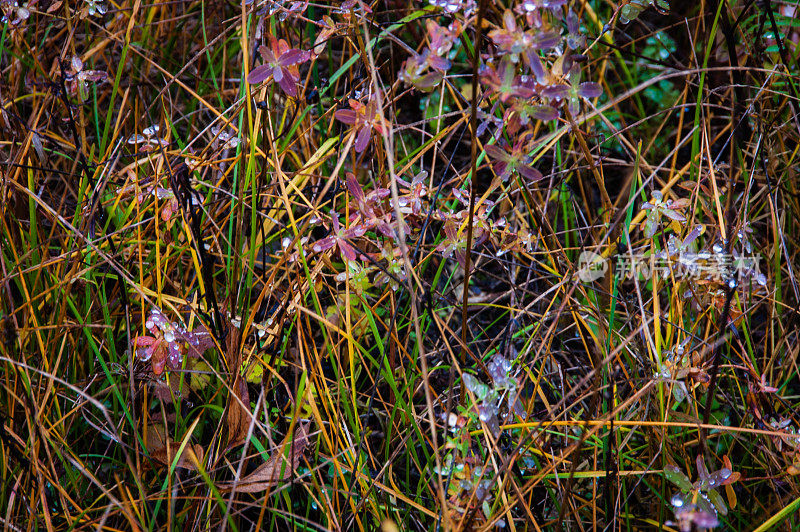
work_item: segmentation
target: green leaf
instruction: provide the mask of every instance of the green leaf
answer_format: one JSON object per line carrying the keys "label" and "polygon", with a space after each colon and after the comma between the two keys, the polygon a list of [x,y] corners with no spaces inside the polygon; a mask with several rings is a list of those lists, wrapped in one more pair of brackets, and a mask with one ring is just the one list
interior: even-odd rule
{"label": "green leaf", "polygon": [[212,369],[209,365],[202,361],[196,361],[190,371],[190,380],[189,384],[192,389],[196,391],[204,389],[210,382]]}
{"label": "green leaf", "polygon": [[465,373],[463,377],[463,382],[466,388],[474,394],[479,401],[483,401],[486,397],[489,392],[489,387],[481,382],[475,377],[469,373]]}
{"label": "green leaf", "polygon": [[721,495],[714,489],[710,489],[706,491],[706,494],[713,505],[719,514],[723,515],[727,515],[727,507]]}
{"label": "green leaf", "polygon": [[692,485],[688,477],[675,465],[669,464],[664,469],[665,478],[680,489],[687,492],[692,490]]}

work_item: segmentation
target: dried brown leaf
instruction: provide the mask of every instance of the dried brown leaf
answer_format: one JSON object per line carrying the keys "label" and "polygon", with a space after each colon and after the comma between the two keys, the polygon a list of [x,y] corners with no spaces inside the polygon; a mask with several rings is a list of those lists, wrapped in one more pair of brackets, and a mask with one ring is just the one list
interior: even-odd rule
{"label": "dried brown leaf", "polygon": [[[167,467],[171,466],[180,447],[180,442],[175,442],[166,432],[165,427],[161,424],[153,424],[148,427],[145,443],[148,452],[155,461]],[[190,470],[196,471],[204,456],[204,451],[201,445],[188,443],[178,459],[176,466]]]}
{"label": "dried brown leaf", "polygon": [[240,335],[237,329],[233,328],[228,336],[227,349],[228,366],[236,369],[234,379],[231,387],[232,393],[228,395],[228,401],[226,419],[228,431],[228,448],[238,445],[246,439],[252,418],[249,408],[250,402],[246,382],[238,370],[242,363],[240,345]]}
{"label": "dried brown leaf", "polygon": [[[266,490],[274,486],[280,481],[286,480],[296,471],[303,453],[308,444],[309,423],[302,423],[297,426],[293,437],[288,435],[276,450],[268,461],[235,484],[235,491],[245,493],[254,493]],[[229,492],[234,490],[234,484],[230,483],[220,487],[224,491]]]}

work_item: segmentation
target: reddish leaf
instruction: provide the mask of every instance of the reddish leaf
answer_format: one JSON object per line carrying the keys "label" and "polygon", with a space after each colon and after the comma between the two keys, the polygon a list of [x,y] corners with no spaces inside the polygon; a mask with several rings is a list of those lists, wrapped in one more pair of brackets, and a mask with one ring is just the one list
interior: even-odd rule
{"label": "reddish leaf", "polygon": [[279,69],[275,71],[282,74],[279,79],[276,79],[279,85],[288,95],[292,97],[296,96],[297,92],[297,84],[295,79],[287,72]]}
{"label": "reddish leaf", "polygon": [[429,65],[433,68],[440,71],[446,71],[451,67],[451,63],[445,58],[434,55],[429,55],[427,60]]}
{"label": "reddish leaf", "polygon": [[108,78],[108,74],[104,71],[99,71],[92,70],[88,71],[84,71],[80,73],[80,77],[86,81],[90,81],[95,82],[104,81]]}
{"label": "reddish leaf", "polygon": [[433,71],[426,74],[414,82],[414,86],[423,91],[427,92],[433,89],[440,83],[443,78],[443,74],[437,71]]}
{"label": "reddish leaf", "polygon": [[542,96],[549,98],[558,100],[566,98],[569,94],[570,88],[568,85],[561,84],[545,87],[542,91]]}
{"label": "reddish leaf", "polygon": [[280,65],[284,66],[288,66],[304,62],[307,60],[309,55],[307,51],[296,49],[290,49],[281,55],[278,61]]}
{"label": "reddish leaf", "polygon": [[585,82],[580,84],[577,91],[580,96],[587,99],[595,98],[599,97],[603,94],[603,90],[600,84],[593,82]]}
{"label": "reddish leaf", "polygon": [[493,159],[500,161],[506,161],[510,158],[508,153],[503,150],[495,145],[487,145],[484,149],[489,156]]}
{"label": "reddish leaf", "polygon": [[527,165],[522,164],[517,167],[517,170],[521,176],[530,181],[535,182],[540,180],[544,178],[543,174],[534,168]]}
{"label": "reddish leaf", "polygon": [[365,125],[365,126],[361,128],[356,138],[354,145],[356,152],[363,152],[366,148],[369,142],[371,134],[371,129],[369,125]]}
{"label": "reddish leaf", "polygon": [[346,176],[346,186],[348,190],[355,200],[358,205],[359,205],[365,202],[365,196],[363,191],[355,176],[352,172],[348,172]]}
{"label": "reddish leaf", "polygon": [[541,84],[545,84],[547,79],[547,74],[539,56],[533,51],[530,51],[524,55],[527,64],[528,64],[535,76],[537,81]]}
{"label": "reddish leaf", "polygon": [[348,243],[345,240],[341,239],[338,242],[339,248],[344,258],[350,261],[355,261],[357,256],[356,250]]}
{"label": "reddish leaf", "polygon": [[557,110],[550,106],[544,105],[535,106],[532,111],[531,116],[541,121],[549,121],[556,120],[559,116]]}
{"label": "reddish leaf", "polygon": [[531,43],[533,48],[538,49],[547,49],[555,47],[558,43],[560,39],[559,33],[554,32],[544,32],[539,34],[535,35]]}
{"label": "reddish leaf", "polygon": [[681,214],[673,210],[669,209],[663,209],[662,212],[665,216],[675,221],[680,221],[678,222],[686,221],[686,218]]}
{"label": "reddish leaf", "polygon": [[333,248],[336,244],[336,238],[332,236],[328,236],[314,243],[313,247],[312,249],[316,252],[320,252],[329,249]]}
{"label": "reddish leaf", "polygon": [[355,111],[348,109],[342,109],[344,110],[339,110],[334,113],[334,117],[338,120],[346,124],[351,125],[356,124],[356,115]]}
{"label": "reddish leaf", "polygon": [[251,84],[256,84],[260,83],[269,78],[272,73],[273,68],[269,65],[264,65],[262,64],[253,69],[248,76],[247,81]]}

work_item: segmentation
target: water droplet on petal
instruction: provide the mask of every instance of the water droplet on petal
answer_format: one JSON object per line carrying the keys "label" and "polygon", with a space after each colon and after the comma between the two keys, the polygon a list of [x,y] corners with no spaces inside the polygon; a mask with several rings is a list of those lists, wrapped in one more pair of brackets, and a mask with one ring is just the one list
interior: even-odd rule
{"label": "water droplet on petal", "polygon": [[151,358],[152,352],[150,348],[146,348],[140,348],[136,350],[136,356],[141,360],[146,362],[147,361]]}

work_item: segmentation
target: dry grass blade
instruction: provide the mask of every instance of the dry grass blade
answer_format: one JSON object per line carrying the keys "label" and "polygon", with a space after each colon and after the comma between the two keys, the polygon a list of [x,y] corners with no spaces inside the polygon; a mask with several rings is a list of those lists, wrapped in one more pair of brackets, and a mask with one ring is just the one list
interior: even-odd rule
{"label": "dry grass blade", "polygon": [[800,215],[799,8],[788,0],[746,2],[635,0],[614,4],[597,0],[483,0],[170,2],[0,0],[0,474],[0,522],[9,529],[188,530],[445,530],[800,529],[800,412],[798,242]]}

